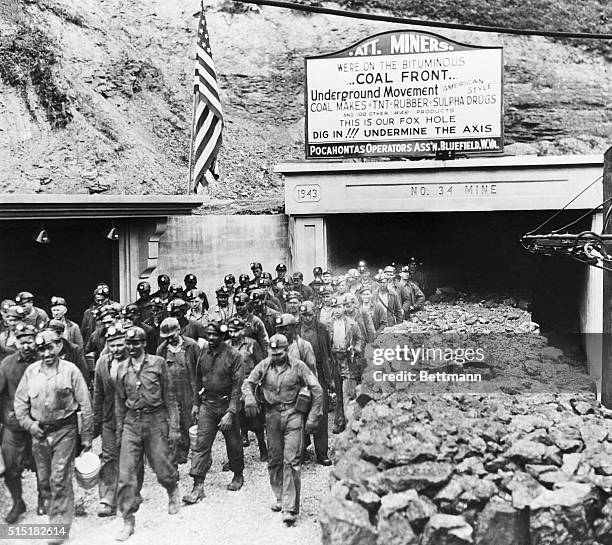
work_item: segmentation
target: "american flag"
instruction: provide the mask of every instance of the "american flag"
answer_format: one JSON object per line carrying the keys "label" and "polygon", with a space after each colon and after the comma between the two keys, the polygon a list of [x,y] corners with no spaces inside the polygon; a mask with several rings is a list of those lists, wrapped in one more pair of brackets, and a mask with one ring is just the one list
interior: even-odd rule
{"label": "american flag", "polygon": [[193,133],[194,167],[194,189],[196,193],[218,178],[217,157],[222,141],[223,115],[219,94],[214,64],[212,57],[206,20],[202,5],[198,28],[194,85],[195,99],[195,109]]}

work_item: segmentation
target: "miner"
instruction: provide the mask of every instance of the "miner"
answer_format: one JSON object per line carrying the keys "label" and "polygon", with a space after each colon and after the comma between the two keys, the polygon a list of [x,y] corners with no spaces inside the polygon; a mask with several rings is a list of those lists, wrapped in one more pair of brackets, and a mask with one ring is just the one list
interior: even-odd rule
{"label": "miner", "polygon": [[194,391],[197,393],[192,410],[192,417],[197,419],[197,439],[193,454],[190,474],[194,479],[192,492],[183,497],[184,503],[193,504],[199,502],[205,497],[204,482],[212,463],[211,447],[219,429],[223,434],[229,459],[229,465],[234,474],[232,480],[226,488],[231,491],[238,491],[243,485],[244,457],[239,425],[240,393],[244,375],[244,362],[238,350],[223,341],[228,329],[226,325],[212,320],[206,327],[207,346],[202,350],[196,366]]}
{"label": "miner", "polygon": [[[18,423],[14,409],[14,398],[19,383],[27,367],[36,361],[37,357],[35,341],[36,329],[30,325],[19,324],[16,329],[15,334],[17,342],[17,352],[9,355],[0,362],[0,413],[2,417],[3,431],[1,438],[1,451],[6,466],[4,478],[7,489],[12,499],[12,506],[4,520],[9,524],[14,524],[20,515],[26,511],[26,506],[22,497],[22,471],[27,468],[36,471],[32,451],[32,439],[29,432]],[[38,485],[38,514],[44,514],[44,503]]]}
{"label": "miner", "polygon": [[194,396],[195,367],[200,354],[200,348],[194,340],[182,334],[179,322],[176,318],[170,317],[161,322],[160,335],[162,342],[157,350],[157,355],[163,357],[166,363],[171,392],[176,400],[179,413],[179,424],[181,437],[179,441],[171,445],[172,453],[176,464],[186,464],[190,445],[189,430],[192,420],[191,413]]}
{"label": "miner", "polygon": [[265,354],[267,352],[269,337],[263,322],[259,317],[255,315],[252,309],[249,296],[245,293],[237,293],[234,298],[234,302],[236,310],[236,315],[242,318],[245,322],[245,335],[254,339],[259,343],[260,347]]}
{"label": "miner", "polygon": [[[72,483],[72,472],[77,443],[77,434],[80,434],[83,451],[91,449],[93,426],[92,412],[89,394],[84,378],[75,365],[60,358],[61,343],[56,333],[46,330],[38,334],[35,339],[39,360],[27,367],[16,390],[14,405],[15,415],[21,427],[29,431],[33,439],[32,448],[36,465],[40,490],[51,524],[71,525],[74,514],[74,493]],[[77,412],[81,413],[79,430]]]}
{"label": "miner", "polygon": [[[259,363],[244,382],[242,390],[245,398],[245,412],[248,417],[253,417],[260,411],[255,396],[256,386],[261,386],[269,453],[268,468],[271,487],[276,500],[272,507],[272,511],[282,511],[283,522],[288,525],[292,525],[296,522],[300,507],[301,459],[304,432],[310,434],[316,430],[322,407],[322,389],[315,376],[305,363],[289,356],[287,351],[289,343],[284,335],[276,334],[270,340],[270,355]],[[311,399],[310,408],[302,395],[298,404],[298,396],[303,386],[307,386]]]}
{"label": "miner", "polygon": [[172,515],[179,513],[180,497],[178,487],[178,472],[171,455],[169,443],[181,440],[177,405],[171,394],[166,362],[160,357],[145,353],[146,334],[140,327],[132,327],[125,331],[129,360],[118,368],[115,403],[117,439],[120,443],[119,472],[117,496],[118,506],[124,521],[123,527],[116,537],[117,541],[125,541],[134,532],[135,516],[141,503],[140,492],[142,484],[138,478],[138,469],[146,456],[160,484],[166,489],[169,499],[168,513]]}
{"label": "miner", "polygon": [[63,322],[64,326],[64,331],[61,335],[70,342],[84,348],[83,338],[79,326],[74,322],[68,319],[66,315],[68,310],[66,299],[62,297],[53,296],[51,299],[51,313],[53,319]]}
{"label": "miner", "polygon": [[24,323],[34,326],[39,330],[43,329],[47,325],[49,318],[46,312],[42,309],[34,306],[34,297],[32,293],[25,291],[18,293],[14,301],[25,310]]}

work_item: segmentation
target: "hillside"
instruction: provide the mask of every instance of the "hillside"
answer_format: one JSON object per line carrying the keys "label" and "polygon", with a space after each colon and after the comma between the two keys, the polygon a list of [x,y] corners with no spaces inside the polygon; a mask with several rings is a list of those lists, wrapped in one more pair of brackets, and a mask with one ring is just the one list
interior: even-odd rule
{"label": "hillside", "polygon": [[[100,191],[119,194],[168,194],[185,192],[188,166],[194,42],[199,8],[198,0],[177,3],[158,0],[4,0],[0,5],[0,191],[66,193]],[[392,24],[302,13],[269,7],[260,8],[213,0],[206,10],[226,118],[219,182],[211,190],[211,196],[227,203],[219,212],[279,211],[282,201],[282,180],[272,172],[275,162],[303,158],[303,57],[338,50],[369,35],[399,27]],[[507,153],[528,154],[602,153],[609,145],[612,132],[612,49],[609,43],[426,29],[466,43],[504,46],[505,75],[504,118]],[[466,2],[406,0],[339,0],[346,9],[373,9],[408,16],[495,25],[597,32],[609,32],[612,8],[605,0],[505,2],[498,0],[470,0]]]}

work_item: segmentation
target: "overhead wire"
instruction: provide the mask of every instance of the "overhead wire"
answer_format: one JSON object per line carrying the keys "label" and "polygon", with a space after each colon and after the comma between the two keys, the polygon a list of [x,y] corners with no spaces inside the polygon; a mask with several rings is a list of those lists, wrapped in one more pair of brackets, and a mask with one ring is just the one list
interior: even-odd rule
{"label": "overhead wire", "polygon": [[300,11],[352,18],[421,26],[492,33],[574,39],[605,40],[612,40],[612,34],[554,31],[480,25],[466,24],[438,21],[431,21],[395,16],[335,9],[280,0],[233,0],[239,3],[284,8]]}

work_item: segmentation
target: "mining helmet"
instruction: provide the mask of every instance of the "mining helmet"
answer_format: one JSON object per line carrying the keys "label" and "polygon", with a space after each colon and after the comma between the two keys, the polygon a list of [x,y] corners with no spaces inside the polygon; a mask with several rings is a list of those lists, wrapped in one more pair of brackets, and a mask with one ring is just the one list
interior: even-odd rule
{"label": "mining helmet", "polygon": [[292,299],[298,299],[301,303],[302,299],[301,295],[299,292],[295,291],[289,291],[285,298],[285,301],[289,301]]}
{"label": "mining helmet", "polygon": [[199,290],[195,289],[189,289],[191,290],[187,290],[184,294],[184,297],[185,301],[190,302],[194,301],[198,298],[200,294]]}
{"label": "mining helmet", "polygon": [[285,264],[280,263],[276,266],[275,270],[278,272],[286,272],[287,270],[287,268]]}
{"label": "mining helmet", "polygon": [[162,274],[158,276],[157,280],[158,286],[169,286],[170,284],[170,278],[167,274]]}
{"label": "mining helmet", "polygon": [[228,326],[230,330],[239,330],[244,328],[245,326],[245,321],[241,318],[237,316],[235,316],[229,320]]}
{"label": "mining helmet", "polygon": [[244,273],[239,276],[239,284],[242,285],[248,285],[250,281],[250,278],[248,274],[247,274]]}
{"label": "mining helmet", "polygon": [[193,285],[197,284],[197,278],[194,274],[190,273],[184,277],[184,281],[185,285],[189,284],[193,284]]}
{"label": "mining helmet", "polygon": [[144,330],[140,327],[136,326],[131,326],[133,327],[128,328],[126,332],[126,339],[129,341],[146,341],[146,334]]}
{"label": "mining helmet", "polygon": [[37,329],[33,326],[28,324],[19,323],[15,328],[15,337],[18,338],[24,337],[26,336],[35,337],[37,333]]}
{"label": "mining helmet", "polygon": [[32,301],[34,297],[32,293],[25,291],[18,293],[15,299],[16,303],[20,304],[21,303],[25,302]]}
{"label": "mining helmet", "polygon": [[236,280],[233,274],[229,274],[224,277],[224,283],[225,285],[230,284],[235,284]]}
{"label": "mining helmet", "polygon": [[322,268],[317,266],[318,267],[314,267],[312,273],[313,271],[313,276],[320,276],[324,273],[323,272]]}
{"label": "mining helmet", "polygon": [[114,340],[120,338],[126,338],[126,330],[121,322],[117,322],[112,325],[106,330],[105,337],[107,341]]}
{"label": "mining helmet", "polygon": [[140,293],[149,293],[151,289],[150,283],[146,281],[142,281],[138,283],[137,288],[137,292]]}
{"label": "mining helmet", "polygon": [[274,334],[270,339],[269,345],[271,349],[280,349],[287,348],[289,343],[287,339],[284,335],[280,334]]}
{"label": "mining helmet", "polygon": [[205,329],[209,329],[209,328],[213,329],[218,333],[225,333],[228,331],[228,327],[226,324],[222,323],[217,320],[212,320],[206,325]]}
{"label": "mining helmet", "polygon": [[180,315],[184,314],[187,310],[187,305],[183,299],[177,298],[169,302],[167,306],[167,311],[172,315]]}
{"label": "mining helmet", "polygon": [[11,306],[15,306],[16,302],[12,300],[6,299],[0,303],[0,309],[2,312],[6,312]]}
{"label": "mining helmet", "polygon": [[51,330],[47,330],[40,331],[35,338],[35,342],[37,349],[42,350],[47,346],[53,343],[57,343],[59,340],[57,333]]}
{"label": "mining helmet", "polygon": [[248,302],[249,301],[249,297],[250,296],[245,293],[237,293],[234,297],[233,299],[234,303],[239,304],[244,304]]}
{"label": "mining helmet", "polygon": [[230,294],[229,290],[226,286],[222,286],[216,290],[216,294],[217,298],[228,298]]}
{"label": "mining helmet", "polygon": [[297,320],[292,314],[284,313],[275,318],[275,327],[293,326],[297,325]]}
{"label": "mining helmet", "polygon": [[51,302],[51,306],[62,306],[67,307],[67,303],[65,299],[63,297],[53,296],[52,295],[50,302]]}
{"label": "mining helmet", "polygon": [[160,325],[160,338],[167,338],[173,336],[175,333],[180,332],[180,325],[177,319],[173,317],[168,317],[163,320]]}
{"label": "mining helmet", "polygon": [[63,321],[55,319],[51,319],[48,324],[48,328],[53,330],[60,334],[60,335],[64,333],[65,329],[65,324]]}
{"label": "mining helmet", "polygon": [[250,265],[250,267],[252,271],[256,269],[263,269],[261,263],[257,262],[252,262]]}

